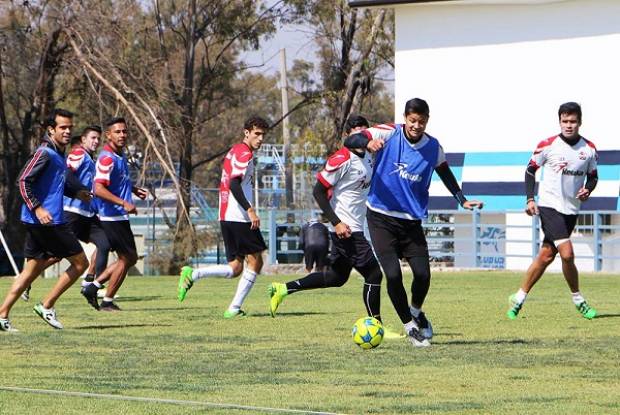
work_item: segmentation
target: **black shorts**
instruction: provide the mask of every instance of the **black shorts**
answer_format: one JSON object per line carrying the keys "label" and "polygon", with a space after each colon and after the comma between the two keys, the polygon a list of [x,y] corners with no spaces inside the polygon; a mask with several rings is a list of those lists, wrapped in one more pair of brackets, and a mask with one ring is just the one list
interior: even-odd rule
{"label": "black shorts", "polygon": [[84,243],[94,243],[98,247],[104,243],[107,245],[105,233],[97,216],[87,217],[74,212],[64,211],[64,219],[69,224],[77,238]]}
{"label": "black shorts", "polygon": [[428,246],[420,220],[410,220],[388,216],[368,209],[367,212],[367,221],[372,244],[379,259],[385,254],[397,253],[398,258],[423,257],[428,257]]}
{"label": "black shorts", "polygon": [[330,232],[330,236],[332,241],[332,248],[330,256],[331,263],[334,264],[346,261],[352,268],[361,268],[373,263],[377,263],[377,260],[369,243],[362,232],[353,232],[351,237],[343,239],[338,238],[335,232]]}
{"label": "black shorts", "polygon": [[304,250],[304,258],[306,269],[312,269],[316,265],[317,269],[321,269],[327,265],[327,259],[329,252],[329,246],[324,244],[319,245],[314,245],[306,246]]}
{"label": "black shorts", "polygon": [[111,250],[115,251],[119,254],[125,254],[133,256],[137,256],[137,251],[134,236],[130,226],[130,223],[127,219],[122,221],[101,221],[100,223],[110,244]]}
{"label": "black shorts", "polygon": [[561,213],[552,208],[546,207],[539,207],[539,214],[544,237],[543,243],[548,243],[555,246],[555,241],[563,239],[569,239],[576,225],[578,215],[569,215]]}
{"label": "black shorts", "polygon": [[227,260],[229,263],[237,258],[243,258],[247,255],[261,253],[267,249],[265,242],[259,229],[251,229],[251,223],[244,222],[220,221],[221,230],[226,252]]}
{"label": "black shorts", "polygon": [[83,248],[71,228],[67,223],[49,226],[28,224],[24,223],[26,230],[26,234],[24,246],[24,257],[29,259],[68,258],[83,252]]}

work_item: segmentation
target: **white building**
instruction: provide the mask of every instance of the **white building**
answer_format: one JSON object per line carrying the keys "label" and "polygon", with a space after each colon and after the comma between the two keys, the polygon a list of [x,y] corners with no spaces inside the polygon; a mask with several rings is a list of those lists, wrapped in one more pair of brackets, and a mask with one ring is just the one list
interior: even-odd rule
{"label": "white building", "polygon": [[[523,179],[529,155],[538,142],[559,132],[557,109],[562,102],[579,101],[584,111],[582,134],[596,144],[600,154],[599,184],[591,199],[583,205],[584,210],[618,211],[619,207],[620,155],[617,133],[615,100],[620,94],[620,60],[615,57],[620,48],[620,1],[614,0],[450,0],[420,1],[356,0],[348,2],[351,7],[391,7],[395,9],[396,29],[395,84],[395,120],[400,123],[405,102],[417,96],[428,101],[432,112],[428,132],[439,139],[447,152],[452,154],[451,163],[466,195],[487,201],[486,210],[498,212],[484,220],[505,226],[505,239],[522,239],[524,231],[510,226],[527,224],[530,219],[522,213],[525,201]],[[438,180],[431,185],[431,208],[451,208],[449,195]],[[510,254],[526,255],[531,253],[531,243],[512,243],[505,241],[500,245]],[[575,235],[577,254],[590,255],[595,251],[588,235]],[[617,234],[611,233],[603,245],[607,256],[620,256]],[[506,268],[522,269],[530,263],[529,257],[506,257]],[[585,270],[595,268],[591,259],[579,264]],[[461,266],[473,265],[471,260],[457,259]],[[603,261],[603,269],[607,269],[618,261]],[[613,215],[612,224],[618,224],[618,215]],[[465,248],[472,243],[463,242]]]}

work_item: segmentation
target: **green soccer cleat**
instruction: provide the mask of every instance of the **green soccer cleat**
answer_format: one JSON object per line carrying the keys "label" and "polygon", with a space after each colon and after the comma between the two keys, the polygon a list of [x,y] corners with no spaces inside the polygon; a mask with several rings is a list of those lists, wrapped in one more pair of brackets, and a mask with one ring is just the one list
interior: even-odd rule
{"label": "green soccer cleat", "polygon": [[270,313],[273,319],[279,306],[288,294],[286,284],[280,283],[272,282],[268,288],[268,292],[270,296]]}
{"label": "green soccer cleat", "polygon": [[192,276],[193,268],[189,266],[183,266],[181,270],[180,277],[179,276],[177,295],[180,302],[184,300],[189,290],[193,285],[194,282]]}
{"label": "green soccer cleat", "polygon": [[227,319],[232,319],[236,317],[241,317],[246,316],[246,312],[240,309],[236,310],[226,310],[223,315],[224,318]]}
{"label": "green soccer cleat", "polygon": [[516,319],[523,304],[524,303],[519,303],[516,301],[515,294],[512,294],[509,298],[510,309],[507,312],[507,317],[511,320],[512,320]]}
{"label": "green soccer cleat", "polygon": [[584,301],[578,305],[576,305],[576,307],[579,312],[585,318],[590,320],[595,318],[597,314],[597,311],[593,308],[588,305],[586,301]]}

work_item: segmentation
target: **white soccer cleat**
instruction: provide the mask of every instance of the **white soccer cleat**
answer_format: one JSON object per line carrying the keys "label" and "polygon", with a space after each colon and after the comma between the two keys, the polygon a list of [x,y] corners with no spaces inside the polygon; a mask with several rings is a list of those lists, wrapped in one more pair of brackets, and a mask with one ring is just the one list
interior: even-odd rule
{"label": "white soccer cleat", "polygon": [[0,318],[0,331],[11,332],[17,332],[20,330],[15,329],[11,324],[9,320],[10,319]]}
{"label": "white soccer cleat", "polygon": [[48,309],[43,307],[41,303],[35,305],[33,310],[36,314],[40,316],[43,320],[51,326],[57,329],[63,329],[63,326],[61,322],[57,320],[56,315],[55,309],[53,308]]}

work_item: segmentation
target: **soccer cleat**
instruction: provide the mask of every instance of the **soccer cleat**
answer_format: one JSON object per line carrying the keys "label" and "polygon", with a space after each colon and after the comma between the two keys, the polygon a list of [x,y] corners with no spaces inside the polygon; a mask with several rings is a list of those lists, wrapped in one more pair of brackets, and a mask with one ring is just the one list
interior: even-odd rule
{"label": "soccer cleat", "polygon": [[100,308],[98,301],[97,296],[98,287],[91,283],[85,287],[82,288],[80,292],[85,297],[87,301],[91,306],[97,310],[101,309]]}
{"label": "soccer cleat", "polygon": [[270,301],[270,313],[273,319],[279,306],[282,302],[284,298],[288,295],[286,284],[280,283],[272,282],[268,288],[268,292],[271,298]]}
{"label": "soccer cleat", "polygon": [[231,319],[237,317],[241,317],[246,316],[246,312],[240,309],[236,310],[226,310],[223,315],[224,318],[227,319]]}
{"label": "soccer cleat", "polygon": [[122,311],[120,310],[122,309],[115,304],[116,303],[103,301],[101,304],[99,309],[100,311],[113,312]]}
{"label": "soccer cleat", "polygon": [[178,291],[177,293],[178,299],[181,303],[184,300],[189,290],[193,285],[194,282],[192,276],[193,268],[188,266],[183,266],[180,275],[178,283]]}
{"label": "soccer cleat", "polygon": [[39,316],[47,323],[51,326],[57,329],[63,329],[63,326],[61,322],[57,320],[56,315],[55,309],[53,308],[48,309],[44,307],[41,303],[36,304],[32,310]]}
{"label": "soccer cleat", "polygon": [[25,291],[21,294],[20,298],[24,301],[28,302],[30,298],[30,296],[31,286],[28,286]]}
{"label": "soccer cleat", "polygon": [[588,305],[586,301],[584,301],[578,305],[576,305],[576,307],[580,314],[585,318],[590,320],[595,318],[597,314],[597,311],[593,308]]}
{"label": "soccer cleat", "polygon": [[384,325],[383,327],[384,329],[384,333],[383,338],[386,339],[393,339],[404,338],[405,336],[403,333],[391,330]]}
{"label": "soccer cleat", "polygon": [[431,344],[429,340],[430,339],[425,338],[419,330],[418,328],[413,327],[407,334],[407,336],[410,342],[416,347],[429,347]]}
{"label": "soccer cleat", "polygon": [[520,303],[516,301],[516,297],[513,293],[509,298],[510,309],[507,312],[507,317],[511,320],[512,320],[516,319],[524,303]]}
{"label": "soccer cleat", "polygon": [[9,320],[10,319],[0,318],[0,331],[11,332],[17,332],[20,330],[15,329],[11,324]]}
{"label": "soccer cleat", "polygon": [[424,312],[420,311],[418,317],[412,316],[413,320],[415,321],[419,328],[419,330],[423,337],[430,340],[433,336],[433,331],[432,326],[430,322],[426,317]]}

